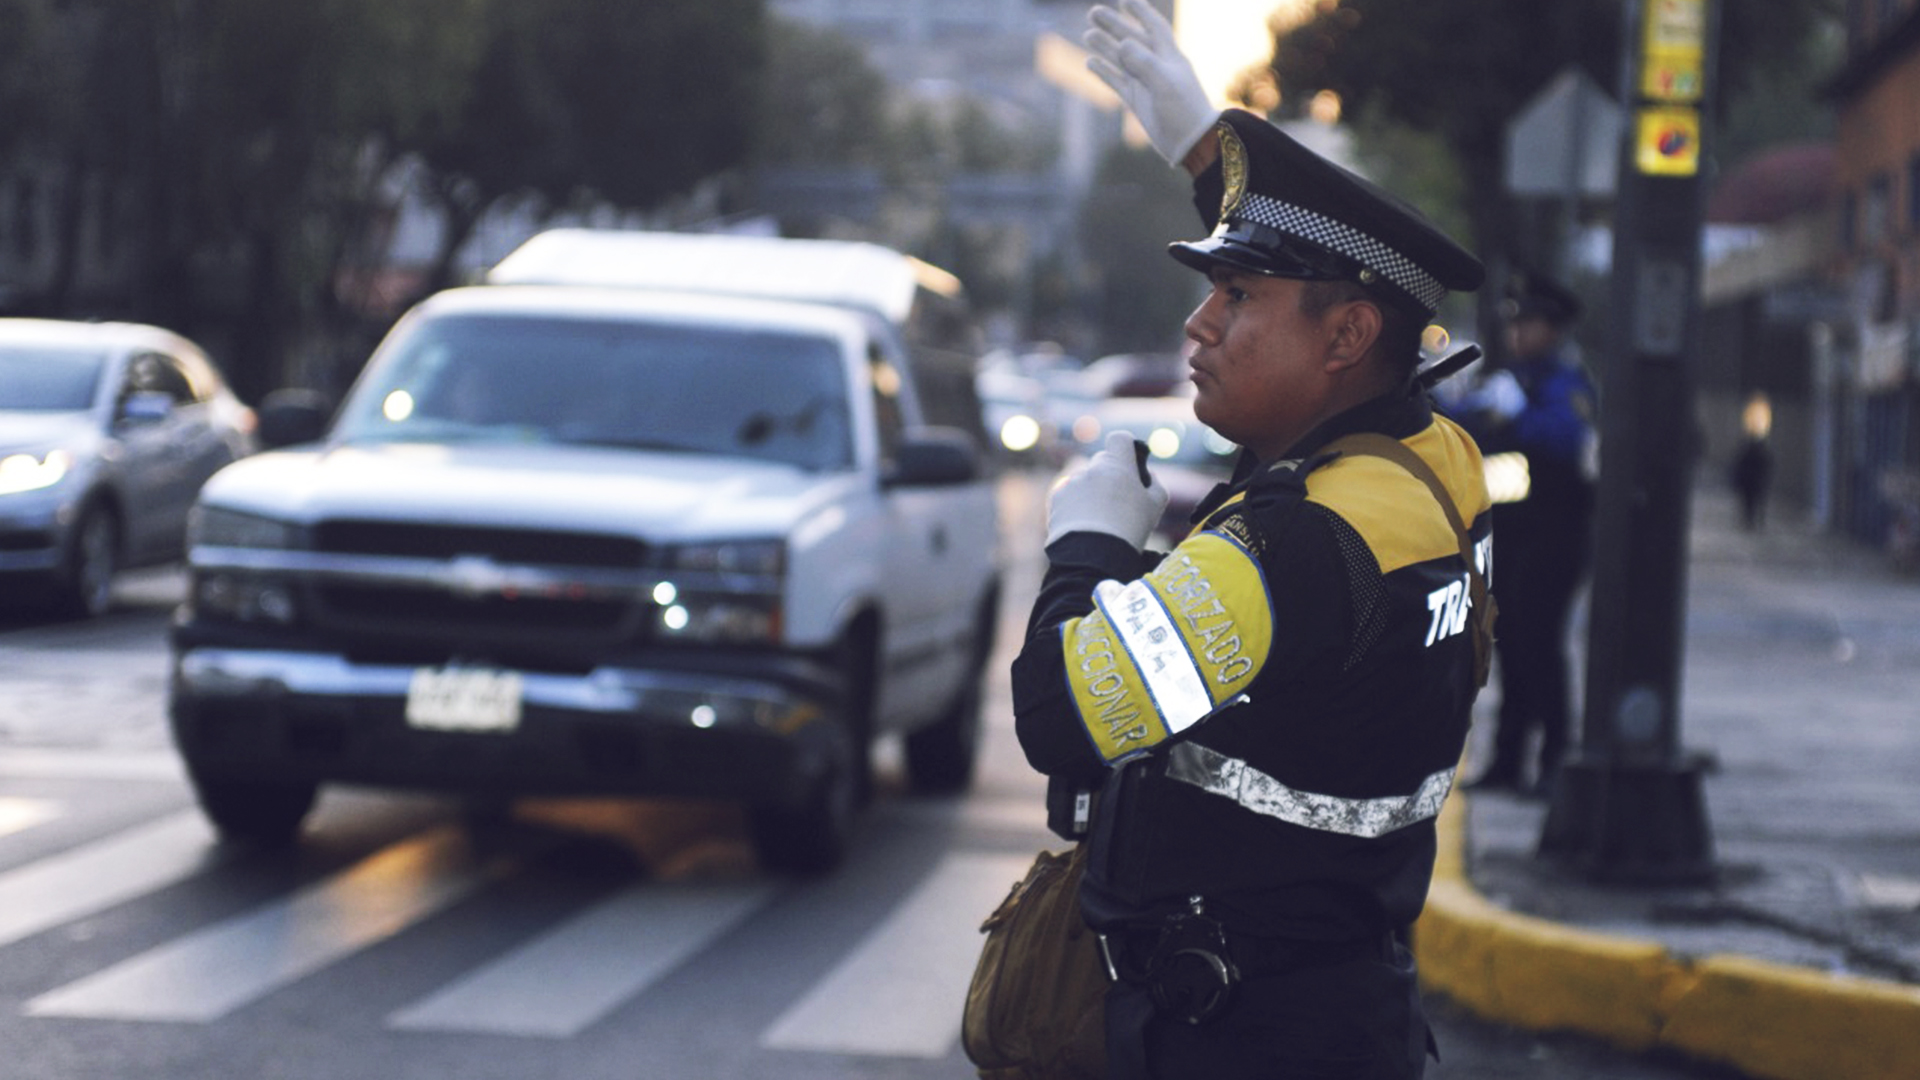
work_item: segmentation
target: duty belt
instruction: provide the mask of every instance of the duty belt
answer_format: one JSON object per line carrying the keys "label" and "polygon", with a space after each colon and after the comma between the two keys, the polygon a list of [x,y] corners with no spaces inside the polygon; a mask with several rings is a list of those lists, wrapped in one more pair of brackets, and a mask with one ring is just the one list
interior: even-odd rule
{"label": "duty belt", "polygon": [[1160,922],[1097,935],[1110,980],[1147,986],[1161,1011],[1199,1025],[1224,1011],[1240,981],[1301,969],[1371,959],[1391,962],[1397,954],[1392,934],[1337,941],[1267,938],[1238,934],[1229,937],[1222,924],[1205,914],[1197,896],[1188,911],[1177,913]]}

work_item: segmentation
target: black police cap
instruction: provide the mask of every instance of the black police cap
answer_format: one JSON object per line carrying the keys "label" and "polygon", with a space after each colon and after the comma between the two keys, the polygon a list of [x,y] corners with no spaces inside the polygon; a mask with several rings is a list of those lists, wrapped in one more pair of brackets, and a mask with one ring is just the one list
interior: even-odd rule
{"label": "black police cap", "polygon": [[1213,128],[1219,139],[1224,192],[1218,226],[1208,238],[1169,245],[1172,256],[1201,272],[1221,264],[1271,276],[1312,280],[1349,280],[1428,320],[1449,291],[1472,291],[1481,285],[1485,271],[1479,260],[1429,223],[1418,211],[1368,181],[1322,158],[1264,119],[1242,110],[1226,110]]}
{"label": "black police cap", "polygon": [[1506,290],[1510,318],[1539,317],[1556,326],[1565,326],[1577,320],[1583,311],[1583,306],[1577,294],[1559,282],[1545,275],[1522,270],[1509,276]]}

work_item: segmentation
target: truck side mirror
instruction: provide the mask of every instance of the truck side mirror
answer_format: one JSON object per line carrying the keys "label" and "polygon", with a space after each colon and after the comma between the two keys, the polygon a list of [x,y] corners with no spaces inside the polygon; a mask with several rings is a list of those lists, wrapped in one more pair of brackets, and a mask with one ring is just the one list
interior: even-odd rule
{"label": "truck side mirror", "polygon": [[893,466],[884,482],[891,486],[930,486],[966,483],[979,479],[982,473],[979,451],[971,437],[959,428],[931,427],[917,428],[907,435],[896,448]]}
{"label": "truck side mirror", "polygon": [[331,401],[318,391],[303,389],[283,389],[268,394],[256,411],[258,437],[265,447],[276,448],[319,440],[325,433],[332,414]]}

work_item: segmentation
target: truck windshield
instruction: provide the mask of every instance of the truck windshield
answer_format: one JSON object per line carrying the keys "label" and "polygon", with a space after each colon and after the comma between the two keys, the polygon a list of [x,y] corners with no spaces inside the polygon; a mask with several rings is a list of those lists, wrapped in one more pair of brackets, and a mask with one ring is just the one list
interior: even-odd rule
{"label": "truck windshield", "polygon": [[347,440],[550,442],[739,456],[781,462],[817,472],[850,467],[853,454],[846,382],[839,347],[831,338],[727,326],[490,314],[443,316],[418,323],[366,376],[345,405],[334,435]]}

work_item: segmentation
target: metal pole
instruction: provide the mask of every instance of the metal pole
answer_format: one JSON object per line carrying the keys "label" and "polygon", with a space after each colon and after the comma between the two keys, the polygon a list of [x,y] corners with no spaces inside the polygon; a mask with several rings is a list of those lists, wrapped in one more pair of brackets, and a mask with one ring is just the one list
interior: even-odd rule
{"label": "metal pole", "polygon": [[1699,170],[1716,25],[1710,0],[1639,0],[1628,4],[1623,100],[1631,103],[1620,166],[1612,276],[1613,323],[1601,379],[1601,449],[1584,720],[1581,741],[1556,785],[1537,851],[1597,880],[1678,882],[1704,880],[1713,875],[1712,841],[1701,790],[1702,762],[1679,749],[1690,484],[1699,441],[1693,411],[1693,358],[1698,355],[1703,191]]}

